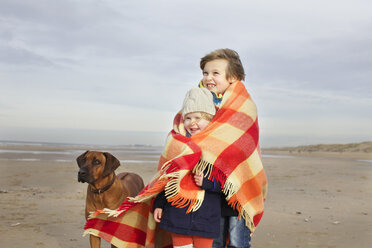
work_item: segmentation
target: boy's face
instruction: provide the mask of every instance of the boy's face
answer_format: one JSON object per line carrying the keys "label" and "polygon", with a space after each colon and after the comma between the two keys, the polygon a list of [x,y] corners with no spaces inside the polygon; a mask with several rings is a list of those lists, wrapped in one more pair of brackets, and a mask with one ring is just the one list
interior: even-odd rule
{"label": "boy's face", "polygon": [[217,60],[213,60],[206,63],[203,70],[203,80],[202,78],[203,86],[205,87],[209,90],[217,94],[220,93],[224,93],[226,90],[230,85],[232,83],[236,81],[234,77],[230,79],[226,79],[226,70],[228,65],[228,61],[224,59],[215,59]]}
{"label": "boy's face", "polygon": [[200,112],[193,112],[185,115],[184,120],[184,124],[185,128],[188,132],[190,135],[194,135],[204,130],[210,122],[210,121],[207,120],[203,118]]}

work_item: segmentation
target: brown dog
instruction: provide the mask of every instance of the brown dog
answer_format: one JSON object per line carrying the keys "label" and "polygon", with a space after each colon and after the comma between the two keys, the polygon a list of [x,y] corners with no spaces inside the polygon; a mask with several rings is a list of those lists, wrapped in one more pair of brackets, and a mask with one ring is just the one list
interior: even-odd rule
{"label": "brown dog", "polygon": [[[88,182],[85,213],[86,220],[91,212],[105,208],[114,209],[118,208],[123,201],[129,196],[136,196],[144,187],[144,183],[141,177],[134,173],[121,173],[116,176],[114,171],[120,166],[119,160],[109,153],[105,152],[87,151],[77,158],[77,163],[79,167],[78,177],[78,181],[83,183]],[[90,244],[92,248],[100,248],[100,238],[90,234]],[[115,247],[112,244],[111,247]]]}

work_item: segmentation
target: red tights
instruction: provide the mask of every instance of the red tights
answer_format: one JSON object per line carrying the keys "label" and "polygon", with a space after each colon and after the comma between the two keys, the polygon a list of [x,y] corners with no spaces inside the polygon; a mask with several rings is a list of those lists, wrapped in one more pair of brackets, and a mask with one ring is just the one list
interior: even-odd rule
{"label": "red tights", "polygon": [[193,245],[194,248],[210,248],[212,247],[213,239],[211,238],[207,238],[199,236],[191,235],[184,235],[172,233],[172,239],[174,248],[175,247],[180,246]]}

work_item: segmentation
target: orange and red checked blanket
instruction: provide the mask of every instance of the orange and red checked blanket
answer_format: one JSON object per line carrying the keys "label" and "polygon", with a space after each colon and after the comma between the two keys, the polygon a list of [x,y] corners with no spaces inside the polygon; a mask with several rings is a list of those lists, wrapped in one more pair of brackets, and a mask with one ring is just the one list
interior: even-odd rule
{"label": "orange and red checked blanket", "polygon": [[210,179],[219,181],[223,187],[223,191],[227,201],[233,208],[237,209],[240,215],[245,221],[247,227],[253,232],[258,224],[264,211],[264,203],[267,192],[267,181],[265,172],[262,165],[259,146],[259,133],[256,107],[242,82],[236,82],[226,90],[219,108],[214,118],[204,131],[191,137],[186,137],[181,113],[178,113],[174,119],[173,128],[168,137],[158,165],[158,172],[147,186],[136,197],[127,199],[117,210],[105,209],[92,214],[85,226],[85,233],[96,235],[119,247],[172,247],[169,233],[159,229],[153,218],[152,203],[157,194],[164,190],[168,201],[177,207],[187,207],[188,212],[197,210],[203,202],[205,192],[196,186],[193,180],[193,173],[207,172],[206,176]]}

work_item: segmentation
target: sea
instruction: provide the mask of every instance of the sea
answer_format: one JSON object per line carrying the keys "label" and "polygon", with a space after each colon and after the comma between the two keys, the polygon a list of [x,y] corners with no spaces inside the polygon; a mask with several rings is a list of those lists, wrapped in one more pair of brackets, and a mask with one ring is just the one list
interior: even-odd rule
{"label": "sea", "polygon": [[[102,145],[80,144],[57,143],[47,142],[33,142],[11,141],[0,141],[0,161],[17,161],[28,162],[47,161],[59,163],[71,162],[75,162],[78,156],[88,150],[101,151],[110,153],[119,159],[121,163],[128,164],[157,164],[159,160],[163,147],[157,146],[135,144],[131,145]],[[288,155],[268,154],[264,153],[261,157],[265,158],[286,159],[294,158],[295,156]],[[356,161],[368,163],[372,163],[372,160],[360,159],[355,159]]]}
{"label": "sea", "polygon": [[120,162],[125,163],[158,163],[162,151],[162,147],[145,145],[126,145],[106,146],[98,145],[76,144],[55,143],[43,142],[30,142],[8,141],[0,141],[0,160],[12,160],[29,162],[39,161],[68,162],[75,162],[78,156],[88,150],[108,152],[118,158],[126,158],[124,159],[120,159]]}

